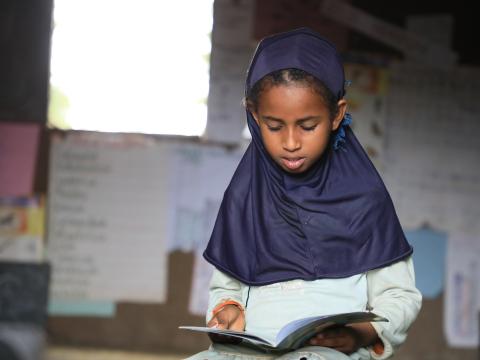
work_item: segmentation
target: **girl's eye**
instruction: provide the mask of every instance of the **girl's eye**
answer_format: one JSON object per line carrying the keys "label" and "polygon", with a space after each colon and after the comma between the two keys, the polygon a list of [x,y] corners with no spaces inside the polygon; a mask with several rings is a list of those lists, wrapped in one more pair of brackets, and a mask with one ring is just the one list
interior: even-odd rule
{"label": "girl's eye", "polygon": [[279,131],[281,128],[280,126],[273,127],[271,126],[267,126],[268,129],[273,132]]}
{"label": "girl's eye", "polygon": [[302,129],[306,131],[313,131],[317,126],[318,125],[314,125],[312,126],[301,126]]}

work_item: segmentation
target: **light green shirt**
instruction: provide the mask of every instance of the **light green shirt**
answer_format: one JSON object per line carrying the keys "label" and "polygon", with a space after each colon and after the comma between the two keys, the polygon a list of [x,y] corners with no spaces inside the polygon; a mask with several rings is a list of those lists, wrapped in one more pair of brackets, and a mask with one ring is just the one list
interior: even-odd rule
{"label": "light green shirt", "polygon": [[405,341],[408,329],[415,319],[421,307],[422,296],[415,286],[413,262],[410,256],[407,260],[400,261],[388,266],[361,274],[339,279],[321,279],[313,281],[293,280],[265,286],[248,286],[216,269],[211,280],[209,296],[209,308],[207,314],[207,323],[210,319],[213,308],[218,304],[228,299],[234,300],[245,306],[246,330],[264,337],[273,339],[282,326],[293,320],[304,317],[370,309],[377,314],[387,318],[389,322],[372,323],[385,347],[383,354],[379,356],[370,349],[361,349],[349,357],[353,359],[386,359],[392,356],[395,350]]}

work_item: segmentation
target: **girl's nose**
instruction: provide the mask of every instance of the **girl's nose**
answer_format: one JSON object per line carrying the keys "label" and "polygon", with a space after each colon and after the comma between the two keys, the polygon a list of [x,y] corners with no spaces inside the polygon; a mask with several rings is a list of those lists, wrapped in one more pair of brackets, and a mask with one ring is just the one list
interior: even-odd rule
{"label": "girl's nose", "polygon": [[287,132],[283,140],[283,149],[289,152],[294,152],[300,149],[301,147],[301,142],[298,135],[297,135],[295,130],[287,130]]}

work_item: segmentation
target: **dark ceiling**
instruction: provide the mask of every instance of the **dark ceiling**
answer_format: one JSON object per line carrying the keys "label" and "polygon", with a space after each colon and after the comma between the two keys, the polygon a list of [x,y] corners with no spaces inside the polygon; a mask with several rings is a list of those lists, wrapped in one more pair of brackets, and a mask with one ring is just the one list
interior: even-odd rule
{"label": "dark ceiling", "polygon": [[[452,43],[453,50],[457,52],[459,56],[459,63],[463,64],[476,65],[480,65],[480,42],[474,36],[479,33],[478,28],[479,24],[478,13],[473,10],[473,1],[469,2],[465,1],[425,1],[420,0],[414,1],[409,0],[405,1],[371,0],[352,0],[351,4],[366,11],[375,16],[390,22],[401,26],[405,26],[407,15],[449,14],[453,15],[454,19],[453,44]],[[365,48],[372,46],[378,47],[378,44],[356,33],[353,39],[354,46]]]}

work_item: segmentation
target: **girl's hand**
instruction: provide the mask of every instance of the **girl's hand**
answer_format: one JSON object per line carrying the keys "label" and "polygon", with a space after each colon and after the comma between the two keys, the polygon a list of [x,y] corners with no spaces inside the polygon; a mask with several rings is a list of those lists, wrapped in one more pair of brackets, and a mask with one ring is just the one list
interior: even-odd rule
{"label": "girl's hand", "polygon": [[[220,329],[226,329],[238,331],[244,331],[245,325],[245,320],[244,313],[238,306],[232,305],[226,305],[223,309],[218,312],[207,324],[208,327],[216,327]],[[215,342],[228,343],[237,343],[241,341],[241,339],[234,338],[226,336],[215,334],[209,334],[210,339]]]}
{"label": "girl's hand", "polygon": [[373,344],[379,340],[376,331],[370,323],[363,323],[359,324],[352,324],[345,326],[332,327],[324,330],[313,337],[307,342],[311,345],[329,347],[346,354],[350,354],[353,353],[362,347],[366,347]]}

